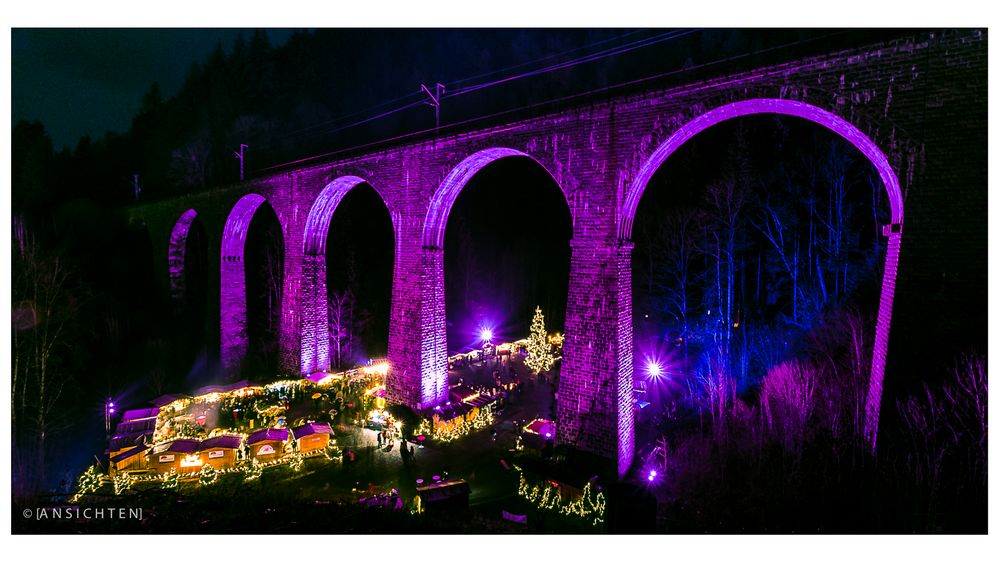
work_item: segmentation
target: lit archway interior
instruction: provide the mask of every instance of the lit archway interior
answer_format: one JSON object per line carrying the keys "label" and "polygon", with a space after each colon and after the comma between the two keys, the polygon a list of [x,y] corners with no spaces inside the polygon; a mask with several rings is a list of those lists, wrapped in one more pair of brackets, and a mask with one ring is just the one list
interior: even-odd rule
{"label": "lit archway interior", "polygon": [[320,192],[307,217],[303,241],[302,302],[302,323],[301,372],[305,374],[329,369],[374,356],[384,356],[386,344],[376,343],[387,339],[394,245],[394,226],[386,204],[368,182],[358,176],[343,176],[332,181]]}
{"label": "lit archway interior", "polygon": [[898,179],[886,156],[871,139],[855,126],[829,111],[801,102],[778,99],[753,99],[728,104],[707,112],[688,122],[659,146],[641,167],[626,194],[620,213],[619,237],[624,240],[631,239],[634,219],[640,199],[657,169],[682,145],[698,133],[718,123],[742,116],[760,114],[777,114],[798,117],[818,124],[829,129],[845,139],[862,153],[875,167],[887,193],[890,206],[891,223],[883,228],[888,238],[887,251],[876,325],[872,362],[867,394],[864,432],[870,446],[875,448],[891,316],[904,215],[902,194]]}
{"label": "lit archway interior", "polygon": [[[521,311],[510,311],[503,295],[497,295],[491,307],[485,307],[477,317],[451,318],[451,310],[446,311],[446,298],[444,265],[446,253],[455,252],[458,248],[445,247],[445,235],[451,227],[452,212],[459,197],[474,178],[487,166],[501,160],[519,166],[526,164],[533,167],[550,182],[565,216],[565,283],[568,284],[568,240],[571,236],[572,224],[569,206],[562,188],[555,181],[549,171],[530,155],[515,149],[496,147],[482,150],[467,157],[451,170],[432,197],[424,224],[423,237],[425,274],[422,311],[423,345],[420,407],[430,407],[446,400],[448,387],[447,362],[449,347],[458,350],[468,345],[481,344],[476,337],[481,328],[492,328],[496,338],[510,337],[517,339],[527,336],[516,327],[504,335],[503,326],[509,314],[514,319]],[[525,204],[522,199],[497,197],[490,205],[490,212],[503,216],[513,217],[519,206]],[[529,226],[511,218],[509,222],[488,235],[491,240],[502,241],[509,229]],[[449,324],[453,333],[465,332],[468,341],[448,342]],[[565,316],[564,294],[560,310],[548,312],[547,316],[559,322]],[[470,278],[484,284],[497,282],[488,273]],[[534,307],[546,303],[533,303],[525,313],[533,313]],[[535,204],[533,198],[528,197],[527,204]]]}
{"label": "lit archway interior", "polygon": [[[252,326],[248,313],[247,292],[248,288],[247,243],[251,233],[251,225],[266,201],[262,195],[250,193],[238,200],[229,214],[223,233],[221,247],[220,306],[221,328],[221,361],[227,373],[241,372],[246,359]],[[283,239],[277,242],[281,245],[279,261],[283,261]],[[280,308],[279,302],[270,304],[271,310]],[[273,264],[278,272],[283,271],[283,265]],[[277,294],[280,299],[280,279],[277,279]],[[280,323],[280,314],[276,314],[276,321]],[[280,327],[276,326],[273,331],[279,333]],[[282,228],[278,225],[278,235]]]}

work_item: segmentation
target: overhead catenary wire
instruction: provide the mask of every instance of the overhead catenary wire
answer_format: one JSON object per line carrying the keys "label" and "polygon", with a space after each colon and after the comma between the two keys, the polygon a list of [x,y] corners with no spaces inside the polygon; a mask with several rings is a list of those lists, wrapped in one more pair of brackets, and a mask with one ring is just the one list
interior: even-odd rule
{"label": "overhead catenary wire", "polygon": [[[850,30],[842,30],[807,39],[803,39],[753,51],[651,75],[549,100],[467,119],[440,127],[440,129],[451,129],[513,113],[535,109],[543,106],[556,104],[582,97],[637,85],[645,82],[691,72],[717,65],[767,53],[773,51],[821,40],[848,32]],[[324,159],[348,152],[394,142],[428,133],[431,129],[423,129],[392,137],[311,156],[257,169],[256,171],[263,172]],[[385,116],[424,103],[419,101],[386,113]],[[355,126],[352,124],[333,131],[334,132]],[[363,122],[379,118],[377,116]]]}
{"label": "overhead catenary wire", "polygon": [[[624,44],[550,66],[507,77],[487,83],[475,84],[444,95],[443,99],[462,95],[524,78],[570,68],[578,65],[629,52],[637,49],[671,40],[701,30],[675,30]],[[329,128],[347,117],[364,113],[413,96],[422,96],[422,90],[418,90],[364,110],[290,132],[277,135],[273,138],[280,140],[295,136],[306,138],[321,135],[329,135],[379,119],[422,104],[421,99],[396,108],[339,127]],[[533,64],[599,45],[637,33],[638,31],[573,49],[486,73],[451,82],[458,85],[476,78],[492,75],[508,70]]]}
{"label": "overhead catenary wire", "polygon": [[[599,41],[536,59],[456,80],[449,80],[449,84],[459,85],[469,81],[494,75],[503,72],[553,59],[582,50],[622,39],[647,30],[641,29]],[[282,139],[302,134],[312,130],[338,123],[353,117],[367,113],[406,99],[420,96],[421,92],[418,88],[405,94],[375,105],[330,119],[294,130],[275,135],[274,139]],[[406,108],[413,106],[406,104]]]}

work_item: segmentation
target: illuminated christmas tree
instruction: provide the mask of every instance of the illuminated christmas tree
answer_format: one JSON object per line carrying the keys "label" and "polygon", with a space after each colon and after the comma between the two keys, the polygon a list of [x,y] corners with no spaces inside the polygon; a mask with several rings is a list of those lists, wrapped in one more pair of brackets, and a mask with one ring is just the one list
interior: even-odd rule
{"label": "illuminated christmas tree", "polygon": [[544,323],[544,317],[540,308],[538,306],[532,321],[531,330],[527,345],[528,355],[524,363],[536,374],[551,368],[555,360],[554,356],[551,352],[547,334]]}

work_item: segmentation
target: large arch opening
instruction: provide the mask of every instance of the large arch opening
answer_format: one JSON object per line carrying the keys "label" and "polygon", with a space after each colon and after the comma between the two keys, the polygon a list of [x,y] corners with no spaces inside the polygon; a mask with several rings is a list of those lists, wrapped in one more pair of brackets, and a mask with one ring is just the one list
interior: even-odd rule
{"label": "large arch opening", "polygon": [[[637,241],[633,261],[635,276],[636,384],[670,376],[667,370],[681,364],[690,369],[690,351],[695,345],[723,351],[722,365],[714,365],[709,371],[751,368],[745,351],[767,347],[752,340],[747,322],[760,322],[760,310],[776,311],[803,330],[821,318],[829,303],[843,303],[865,270],[874,276],[871,303],[874,336],[869,363],[861,368],[868,374],[856,398],[859,429],[871,447],[875,445],[903,215],[901,190],[896,176],[882,151],[856,127],[828,111],[800,102],[762,98],[726,105],[701,115],[682,127],[657,149],[640,170],[623,203],[619,235]],[[650,185],[659,181],[677,183],[684,174],[705,178],[704,170],[660,170],[660,166],[676,151],[691,149],[685,143],[703,131],[710,146],[714,131],[704,131],[715,126],[739,132],[730,120],[738,117],[743,121],[776,123],[770,144],[733,150],[734,165],[727,167],[728,177],[715,177],[697,192],[677,193],[663,188],[659,200],[671,196],[674,204],[663,220],[669,233],[660,226],[635,223],[639,204]],[[769,180],[753,175],[746,157],[755,148],[775,158],[781,147],[803,142],[803,130],[812,136],[807,141],[824,145],[827,151],[804,172],[785,160],[775,161],[784,177]],[[660,296],[638,287],[642,280],[654,286],[650,270],[656,266],[655,240],[658,236],[673,258],[667,270],[674,286]],[[849,199],[865,189],[850,189],[859,176],[865,178],[868,214],[861,227],[845,216],[858,203]],[[699,290],[676,291],[676,285],[690,284],[695,278],[708,279]],[[706,220],[718,227],[708,236],[698,225]],[[666,312],[673,317],[670,328],[654,320]],[[830,180],[825,191],[814,190],[821,175]],[[642,206],[666,208],[652,196]],[[782,283],[791,295],[781,297],[773,287]],[[761,248],[753,265],[747,246]],[[821,292],[818,305],[808,293],[813,290]],[[714,256],[698,264],[698,254]],[[807,121],[822,126],[801,129]],[[745,226],[754,241],[746,242]],[[815,247],[818,240],[826,242],[824,249]],[[751,315],[746,304],[757,306]],[[801,188],[811,182],[812,191]],[[864,295],[852,295],[863,302]]]}
{"label": "large arch opening", "polygon": [[221,359],[226,372],[230,377],[242,374],[270,377],[276,374],[279,366],[284,255],[284,236],[278,217],[262,195],[249,194],[242,197],[234,206],[228,217],[222,239],[221,303]]}
{"label": "large arch opening", "polygon": [[302,373],[331,369],[337,370],[364,363],[369,359],[384,357],[387,353],[393,269],[394,231],[392,218],[382,198],[372,186],[359,177],[345,176],[335,180],[325,187],[314,204],[307,219],[304,240]]}
{"label": "large arch opening", "polygon": [[[498,355],[486,346],[528,339],[537,308],[542,311],[546,335],[564,332],[573,223],[565,195],[550,173],[534,159],[516,150],[497,148],[482,151],[467,158],[450,174],[434,198],[426,226],[424,242],[430,247],[443,249],[438,268],[442,269],[443,324],[438,327],[445,344],[439,353],[448,357],[480,351],[484,354],[451,364],[443,389],[459,385],[489,388],[503,382],[535,378],[522,355]],[[550,419],[554,418],[554,399],[559,363],[541,371],[542,386],[532,388],[538,393],[535,416]]]}
{"label": "large arch opening", "polygon": [[194,208],[181,213],[171,232],[167,254],[170,297],[173,305],[175,332],[179,349],[175,357],[180,368],[186,369],[189,382],[204,376],[208,364],[206,322],[208,299],[208,271],[207,238],[203,224]]}

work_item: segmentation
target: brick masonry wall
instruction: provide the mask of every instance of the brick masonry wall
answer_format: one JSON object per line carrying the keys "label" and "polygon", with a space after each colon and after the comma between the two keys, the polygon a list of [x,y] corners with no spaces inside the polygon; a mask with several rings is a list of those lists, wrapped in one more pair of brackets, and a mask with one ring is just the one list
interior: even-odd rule
{"label": "brick masonry wall", "polygon": [[[393,218],[396,244],[389,338],[389,398],[416,407],[429,407],[446,396],[446,347],[442,250],[426,244],[425,222],[435,194],[448,174],[467,157],[490,147],[516,149],[544,166],[562,190],[574,222],[562,378],[557,407],[557,440],[617,460],[622,473],[630,463],[633,450],[630,241],[619,240],[629,217],[624,211],[625,196],[645,161],[676,131],[699,115],[729,103],[760,97],[802,101],[833,113],[859,128],[884,152],[901,184],[906,214],[888,359],[888,381],[925,359],[927,348],[984,344],[986,280],[986,101],[987,36],[983,31],[925,31],[911,38],[787,63],[674,88],[624,96],[502,126],[407,144],[337,161],[313,165],[213,191],[131,208],[133,219],[144,221],[152,234],[166,285],[166,244],[177,217],[189,207],[197,210],[212,244],[220,245],[226,216],[240,195],[259,192],[276,211],[285,235],[285,279],[281,335],[282,367],[289,373],[307,372],[321,361],[324,322],[308,309],[320,310],[325,277],[318,264],[303,258],[303,226],[321,189],[340,176],[357,175],[380,193]],[[227,262],[212,249],[209,258],[221,263],[222,279],[239,279],[239,262]],[[224,327],[227,311],[241,287],[236,282],[220,291]],[[223,337],[223,356],[236,357],[245,352],[245,343]],[[310,349],[316,349],[315,364],[302,364]],[[904,340],[907,356],[891,353]]]}

